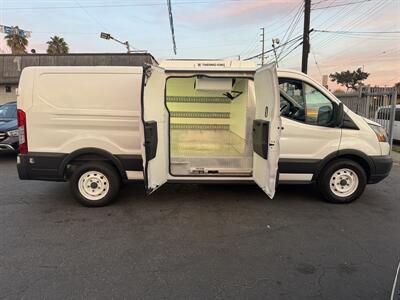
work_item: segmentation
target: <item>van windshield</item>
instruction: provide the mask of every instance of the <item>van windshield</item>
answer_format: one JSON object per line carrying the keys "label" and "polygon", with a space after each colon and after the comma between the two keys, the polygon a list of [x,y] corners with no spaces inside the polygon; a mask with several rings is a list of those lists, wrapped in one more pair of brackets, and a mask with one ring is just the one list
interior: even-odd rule
{"label": "van windshield", "polygon": [[14,104],[6,104],[8,105],[4,105],[0,106],[0,119],[13,119],[17,117],[16,114],[16,105]]}

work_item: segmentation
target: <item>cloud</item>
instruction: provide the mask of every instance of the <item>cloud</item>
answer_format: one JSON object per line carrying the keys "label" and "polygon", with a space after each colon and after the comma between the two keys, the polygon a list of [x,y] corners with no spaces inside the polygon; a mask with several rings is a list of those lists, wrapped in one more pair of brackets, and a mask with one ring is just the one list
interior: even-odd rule
{"label": "cloud", "polygon": [[192,12],[188,12],[187,9],[178,11],[177,18],[178,22],[203,22],[203,25],[207,26],[222,23],[226,26],[227,23],[234,23],[238,25],[245,23],[246,24],[264,22],[274,17],[288,13],[293,7],[298,5],[299,2],[283,0],[273,0],[271,1],[241,1],[210,5],[199,7]]}

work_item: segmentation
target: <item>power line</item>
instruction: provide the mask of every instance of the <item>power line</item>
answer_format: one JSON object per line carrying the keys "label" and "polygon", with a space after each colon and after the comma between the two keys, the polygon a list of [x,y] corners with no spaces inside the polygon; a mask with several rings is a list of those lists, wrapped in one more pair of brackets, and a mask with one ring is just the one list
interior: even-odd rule
{"label": "power line", "polygon": [[[282,39],[283,46],[279,53],[278,58],[282,55],[285,49],[285,43],[289,40],[295,29],[300,20],[301,16],[302,8],[303,10],[304,5],[305,4],[301,3],[292,21],[289,25]],[[285,39],[286,37],[286,41]]]}
{"label": "power line", "polygon": [[320,75],[321,76],[322,76],[322,72],[321,71],[318,63],[316,59],[315,53],[311,50],[311,54],[312,53],[315,64]]}
{"label": "power line", "polygon": [[302,40],[299,44],[298,44],[287,53],[286,55],[279,59],[279,62],[283,60],[284,59],[289,55],[295,50],[303,44]]}
{"label": "power line", "polygon": [[[66,6],[45,6],[23,7],[3,7],[2,10],[29,10],[52,9],[70,9],[91,8],[103,8],[126,7],[132,7],[141,6],[145,7],[156,6],[161,6],[165,5],[164,2],[153,2],[151,3],[147,2],[142,3],[118,4],[102,4],[86,5],[74,6],[70,5]],[[231,2],[242,2],[246,1],[259,2],[264,0],[212,0],[214,1],[206,0],[200,0],[198,1],[182,1],[174,2],[174,5],[180,5],[203,4],[218,3]]]}
{"label": "power line", "polygon": [[[370,7],[364,11],[361,11],[360,15],[354,19],[340,27],[347,30],[348,31],[353,28],[369,19],[369,17],[370,17],[375,14],[382,10],[385,5],[388,4],[381,0],[380,4],[376,5]],[[321,45],[318,46],[322,48],[331,43],[339,38],[339,36],[335,36],[337,37],[329,37],[323,41]]]}
{"label": "power line", "polygon": [[79,0],[74,0],[74,1],[90,19],[91,19],[104,30],[108,31],[108,29],[102,24],[96,19],[98,18],[96,18],[88,12],[88,10],[81,6],[81,4],[77,1]]}
{"label": "power line", "polygon": [[323,9],[339,7],[351,5],[356,4],[368,2],[372,1],[374,0],[364,0],[360,1],[344,3],[335,5],[332,5],[321,7],[312,8],[312,10],[319,10]]}
{"label": "power line", "polygon": [[[283,47],[283,46],[288,44],[291,43],[296,42],[302,39],[302,35],[298,36],[289,41],[284,44],[282,44],[279,46],[274,49],[277,49]],[[264,52],[265,53],[260,53],[251,57],[244,59],[245,60],[249,60],[262,56],[260,55],[264,55],[273,51],[275,50],[273,49],[271,49]]]}
{"label": "power line", "polygon": [[317,32],[326,33],[346,34],[389,34],[393,33],[397,34],[400,33],[400,31],[338,31],[324,30],[320,30],[316,29],[313,31]]}

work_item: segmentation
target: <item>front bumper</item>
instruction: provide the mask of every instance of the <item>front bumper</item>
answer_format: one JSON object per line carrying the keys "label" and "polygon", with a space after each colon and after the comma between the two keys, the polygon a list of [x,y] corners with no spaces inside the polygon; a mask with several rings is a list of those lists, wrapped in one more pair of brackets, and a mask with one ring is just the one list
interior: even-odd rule
{"label": "front bumper", "polygon": [[371,159],[373,166],[373,168],[371,168],[371,173],[368,182],[370,184],[378,183],[388,176],[391,170],[393,165],[393,161],[391,157],[389,155],[385,156],[370,156],[369,158]]}
{"label": "front bumper", "polygon": [[18,142],[18,137],[7,137],[7,138],[1,141],[0,142],[0,152],[17,152],[18,150],[19,145]]}

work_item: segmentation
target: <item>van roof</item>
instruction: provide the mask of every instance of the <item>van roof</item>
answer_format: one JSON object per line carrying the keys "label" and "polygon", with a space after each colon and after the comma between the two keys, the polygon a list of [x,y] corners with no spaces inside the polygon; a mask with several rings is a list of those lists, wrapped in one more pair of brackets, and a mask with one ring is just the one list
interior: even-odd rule
{"label": "van roof", "polygon": [[160,66],[168,71],[177,70],[187,71],[191,70],[214,71],[221,71],[225,70],[234,71],[253,71],[256,69],[256,65],[250,61],[237,61],[215,60],[191,59],[172,59],[170,60],[165,60],[160,62]]}
{"label": "van roof", "polygon": [[[168,60],[164,60],[160,62],[159,66],[164,69],[168,71],[192,71],[196,70],[203,71],[240,71],[255,72],[259,67],[254,62],[250,61],[243,61],[235,60],[231,61],[225,60],[217,60],[195,59],[172,59]],[[280,69],[279,67],[278,72],[281,73],[285,73],[302,74],[301,72],[293,70],[287,69]]]}

